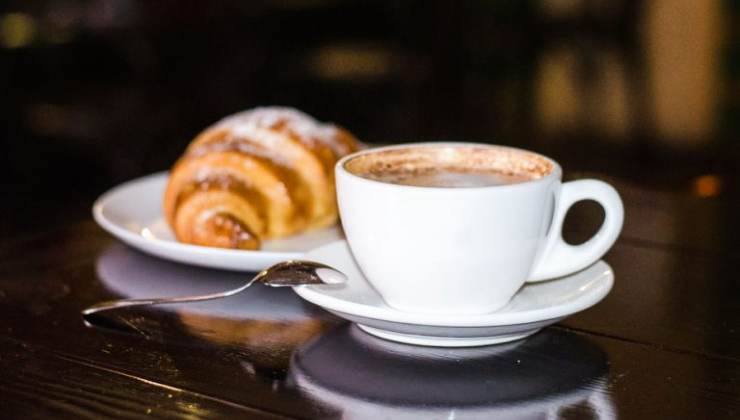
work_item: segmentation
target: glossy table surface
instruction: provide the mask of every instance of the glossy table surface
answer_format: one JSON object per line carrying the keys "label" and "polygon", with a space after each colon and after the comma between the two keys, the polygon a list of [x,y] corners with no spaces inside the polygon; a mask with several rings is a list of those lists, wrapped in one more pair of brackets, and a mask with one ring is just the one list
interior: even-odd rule
{"label": "glossy table surface", "polygon": [[[244,280],[248,275],[185,266],[156,259],[122,245],[81,214],[78,221],[61,227],[11,235],[0,242],[0,406],[10,417],[131,418],[458,418],[737,418],[740,414],[740,295],[734,270],[740,255],[737,220],[740,203],[730,189],[713,198],[699,198],[687,191],[651,189],[613,178],[626,204],[626,223],[621,238],[605,258],[615,269],[615,288],[602,303],[522,341],[504,345],[464,349],[423,348],[382,341],[298,298],[291,290],[259,287],[220,301],[153,309],[122,311],[114,317],[132,327],[127,331],[85,326],[78,312],[87,305],[112,297],[191,294],[230,288]],[[577,241],[587,237],[602,217],[593,205],[575,208],[566,223],[568,240]]]}

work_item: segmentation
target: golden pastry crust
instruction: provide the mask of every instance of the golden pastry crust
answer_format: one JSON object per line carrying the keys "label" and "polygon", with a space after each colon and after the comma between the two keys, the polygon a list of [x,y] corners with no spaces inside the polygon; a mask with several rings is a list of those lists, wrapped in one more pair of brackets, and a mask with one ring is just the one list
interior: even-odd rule
{"label": "golden pastry crust", "polygon": [[274,239],[309,230],[328,226],[337,222],[337,210],[333,166],[339,158],[358,149],[360,144],[348,131],[334,125],[320,123],[304,113],[290,108],[266,107],[246,111],[227,117],[200,133],[191,143],[182,157],[173,167],[164,198],[164,214],[179,241],[206,246],[245,249],[258,249],[262,240]]}

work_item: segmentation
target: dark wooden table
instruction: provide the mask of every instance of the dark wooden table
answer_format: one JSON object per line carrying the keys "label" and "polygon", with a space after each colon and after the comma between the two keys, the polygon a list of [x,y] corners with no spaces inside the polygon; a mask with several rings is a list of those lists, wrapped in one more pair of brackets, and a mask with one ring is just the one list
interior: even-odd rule
{"label": "dark wooden table", "polygon": [[[729,190],[715,197],[699,197],[689,189],[660,190],[614,180],[626,202],[626,224],[621,238],[605,258],[615,268],[616,284],[610,295],[598,305],[516,344],[468,349],[428,349],[384,342],[301,300],[289,290],[259,287],[221,301],[124,313],[119,316],[135,333],[84,326],[78,312],[91,303],[114,297],[196,293],[229,288],[244,280],[246,275],[183,266],[149,257],[122,245],[80,214],[67,226],[5,237],[0,243],[0,417],[7,418],[407,418],[636,418],[697,419],[740,418],[740,297],[736,265],[740,260],[740,201]],[[584,205],[568,218],[570,239],[584,238],[599,221],[599,212]]]}

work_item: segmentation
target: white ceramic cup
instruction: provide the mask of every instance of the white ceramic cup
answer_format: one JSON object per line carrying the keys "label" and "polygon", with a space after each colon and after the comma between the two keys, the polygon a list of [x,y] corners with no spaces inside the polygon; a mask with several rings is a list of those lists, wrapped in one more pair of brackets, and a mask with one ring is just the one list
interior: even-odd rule
{"label": "white ceramic cup", "polygon": [[[607,252],[619,235],[623,222],[623,206],[617,191],[607,183],[591,179],[561,183],[561,168],[555,161],[539,154],[515,148],[469,143],[419,143],[364,150],[342,158],[335,167],[339,210],[346,237],[353,254],[364,275],[389,305],[400,310],[427,313],[478,314],[494,311],[504,306],[524,283],[564,276],[589,266]],[[420,187],[378,181],[352,173],[347,168],[348,162],[368,154],[379,154],[385,151],[424,148],[457,148],[462,147],[482,148],[533,160],[545,168],[538,178],[519,183],[477,187]],[[561,230],[566,213],[573,204],[582,200],[594,200],[604,208],[606,218],[597,233],[585,243],[573,246],[563,240]]]}

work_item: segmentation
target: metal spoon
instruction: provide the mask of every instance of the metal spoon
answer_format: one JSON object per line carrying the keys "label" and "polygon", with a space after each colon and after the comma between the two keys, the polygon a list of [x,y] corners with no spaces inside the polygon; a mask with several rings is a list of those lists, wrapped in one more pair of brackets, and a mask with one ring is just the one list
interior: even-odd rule
{"label": "metal spoon", "polygon": [[347,281],[346,275],[335,269],[317,262],[292,260],[276,264],[262,271],[242,286],[231,290],[209,294],[193,296],[114,300],[101,302],[87,308],[82,311],[83,318],[87,320],[93,315],[105,311],[127,307],[194,302],[218,299],[238,294],[258,282],[273,287],[282,287],[313,284],[340,284]]}

